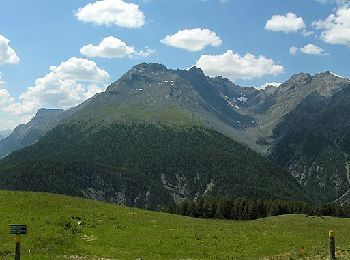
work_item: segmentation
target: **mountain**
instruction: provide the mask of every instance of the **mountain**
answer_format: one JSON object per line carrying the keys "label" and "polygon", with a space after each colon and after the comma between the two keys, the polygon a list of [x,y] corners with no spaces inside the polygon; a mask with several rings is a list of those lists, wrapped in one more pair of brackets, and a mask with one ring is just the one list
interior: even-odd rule
{"label": "mountain", "polygon": [[[246,143],[250,143],[250,138],[241,132],[255,124],[252,116],[241,114],[238,106],[245,104],[247,98],[260,92],[253,88],[241,88],[223,77],[212,78],[208,77],[198,68],[194,67],[189,70],[175,70],[167,69],[164,65],[153,63],[143,63],[134,67],[124,75],[116,82],[111,84],[105,92],[97,94],[80,105],[67,111],[42,109],[38,111],[40,119],[35,118],[26,125],[20,125],[8,139],[0,143],[0,158],[13,151],[18,150],[35,142],[60,122],[79,121],[88,121],[93,124],[98,123],[107,124],[115,122],[138,121],[153,123],[164,123],[178,125],[203,125],[217,130],[229,136]],[[256,146],[254,140],[249,146]],[[49,117],[43,112],[52,113]]]}
{"label": "mountain", "polygon": [[349,187],[350,185],[348,151],[346,147],[350,140],[349,115],[350,109],[349,102],[350,80],[335,75],[329,72],[324,72],[313,76],[305,73],[296,74],[278,88],[274,88],[261,92],[263,98],[252,106],[247,108],[249,114],[254,114],[258,127],[254,127],[247,130],[248,134],[260,145],[259,151],[288,171],[313,195],[313,200],[321,203],[336,200],[342,203],[349,203],[350,195]]}
{"label": "mountain", "polygon": [[0,141],[0,158],[5,156],[10,153],[17,150],[30,145],[34,143],[38,140],[45,134],[54,127],[64,118],[67,113],[62,110],[52,109],[40,109],[32,120],[28,123],[24,125],[20,125],[16,127],[10,135]]}
{"label": "mountain", "polygon": [[350,178],[349,174],[350,134],[350,88],[344,88],[330,97],[322,96],[317,92],[315,92],[306,97],[296,108],[285,116],[283,121],[280,122],[274,131],[275,136],[279,139],[273,148],[270,155],[271,159],[290,171],[293,176],[304,186],[318,194],[318,200],[322,201],[339,199],[341,203],[349,203],[349,196]]}
{"label": "mountain", "polygon": [[268,154],[270,147],[275,144],[279,137],[274,134],[274,130],[287,114],[291,112],[312,93],[316,92],[321,96],[330,97],[339,91],[350,86],[350,80],[348,79],[338,77],[329,72],[313,75],[302,73],[294,75],[284,83],[277,87],[273,87],[260,91],[256,97],[247,104],[251,105],[242,108],[245,113],[254,117],[257,127],[253,127],[247,130],[248,135],[259,144],[259,148],[254,149],[264,154]]}
{"label": "mountain", "polygon": [[[118,173],[118,182],[133,186],[131,176],[145,171],[144,165],[137,168],[120,166],[121,161],[111,163],[111,168],[106,167],[105,159],[110,163],[103,146],[97,148],[104,154],[97,158],[86,145],[92,141],[90,133],[105,133],[110,126],[113,133],[122,126],[129,129],[131,133],[138,130],[141,134],[137,138],[145,135],[150,127],[156,127],[151,132],[156,132],[165,127],[170,135],[164,139],[172,144],[171,129],[188,133],[183,129],[190,129],[200,136],[209,129],[217,131],[247,146],[281,166],[308,191],[311,200],[321,202],[337,200],[346,203],[350,197],[348,174],[349,170],[347,145],[349,136],[347,99],[350,80],[327,72],[312,75],[305,73],[296,74],[278,87],[269,86],[260,90],[250,87],[240,87],[222,77],[209,78],[198,68],[194,67],[188,70],[171,70],[160,64],[149,64],[143,63],[134,67],[115,82],[110,85],[105,92],[98,94],[74,108],[42,120],[40,124],[48,126],[39,135],[33,134],[36,138],[24,138],[27,142],[22,142],[17,148],[34,143],[49,130],[50,141],[34,145],[4,160],[3,169],[10,169],[12,164],[22,168],[29,154],[40,161],[40,156],[50,156],[49,169],[59,168],[61,173],[70,171],[80,175],[82,167],[88,179],[95,174],[103,174],[109,181],[116,168]],[[78,192],[73,184],[69,191],[48,185],[57,192],[94,197],[103,189],[94,185],[91,189],[99,191],[93,196],[87,195],[85,179],[77,180],[81,185]],[[49,148],[57,145],[55,138],[69,142],[70,146],[65,148],[68,152],[56,155],[65,159],[52,164],[53,152]],[[159,186],[159,177],[163,175],[158,172],[154,180],[150,173],[141,183],[146,184],[139,189],[145,191],[150,184],[164,188],[164,182]],[[153,201],[151,207],[157,207],[165,201],[174,201],[174,196],[180,196],[179,184],[172,183],[170,187],[177,187],[176,192],[171,192],[160,201]],[[186,196],[193,197],[194,191],[202,195],[204,184],[198,189],[192,186]],[[137,205],[134,195],[128,195],[129,205]],[[33,152],[39,145],[48,155]],[[113,196],[101,194],[101,199],[114,200]],[[83,144],[74,142],[69,136],[85,141]],[[247,167],[239,166],[241,174],[246,174]],[[272,196],[265,189],[259,196]],[[39,171],[47,171],[44,164],[40,164]],[[15,184],[2,184],[14,190]],[[132,158],[146,155],[142,153],[134,155],[129,154]],[[75,154],[85,155],[83,162]],[[142,201],[142,205],[150,206],[149,201]],[[67,155],[76,159],[69,163]],[[105,141],[94,137],[96,143]],[[211,180],[204,176],[207,186]],[[54,123],[46,123],[46,119],[54,120]],[[153,156],[148,162],[159,159]],[[281,183],[291,183],[286,178]],[[270,180],[265,183],[271,185],[274,181]],[[232,196],[239,194],[248,195],[240,191]],[[111,192],[120,192],[111,187]],[[84,149],[90,151],[88,157]],[[298,185],[291,189],[301,189]],[[162,195],[167,193],[157,189]],[[29,123],[25,128],[32,129]],[[152,146],[155,140],[146,145]],[[131,124],[136,130],[128,128]],[[72,133],[65,130],[73,128]],[[240,158],[239,165],[245,161]],[[64,178],[72,178],[69,174]],[[227,188],[221,195],[228,192]],[[119,153],[125,153],[122,148]],[[174,152],[174,158],[179,156]],[[54,169],[53,174],[59,174]],[[16,160],[22,162],[17,165]],[[182,168],[181,172],[188,171]],[[205,138],[200,142],[205,143]]]}
{"label": "mountain", "polygon": [[[309,95],[315,91],[322,96],[329,97],[350,85],[349,79],[339,77],[329,72],[312,75],[305,73],[293,75],[289,80],[277,87],[270,86],[259,90],[252,87],[241,87],[222,77],[211,78],[204,75],[201,69],[194,67],[188,70],[176,70],[168,69],[163,65],[155,63],[141,63],[130,70],[117,81],[111,84],[105,92],[97,94],[80,105],[64,112],[56,110],[59,114],[41,118],[39,125],[44,123],[45,127],[40,127],[41,136],[51,129],[61,120],[65,122],[79,120],[108,124],[114,122],[137,121],[156,123],[168,123],[178,125],[202,125],[212,128],[246,144],[257,152],[267,155],[278,139],[273,132],[279,122]],[[38,128],[33,128],[31,123],[19,126],[21,133],[23,128],[32,130]],[[0,155],[8,154],[3,152],[3,144],[0,142]],[[33,138],[25,144],[33,143],[39,138]],[[12,150],[20,149],[23,145],[19,144]],[[42,111],[55,111],[42,109]],[[47,117],[48,122],[44,122]]]}
{"label": "mountain", "polygon": [[76,122],[59,125],[33,145],[13,153],[0,161],[0,189],[52,192],[84,197],[151,209],[158,209],[178,202],[186,198],[191,199],[203,196],[238,197],[305,200],[304,191],[292,176],[250,149],[215,131],[206,128],[193,126],[172,126],[143,123],[117,123],[106,125],[94,125],[84,122]]}
{"label": "mountain", "polygon": [[239,112],[238,105],[243,104],[245,99],[244,95],[251,95],[258,92],[253,88],[242,88],[221,77],[213,78],[208,77],[199,69],[194,67],[189,70],[171,70],[160,64],[149,64],[143,63],[134,67],[114,83],[109,86],[106,91],[95,96],[77,107],[75,112],[69,120],[80,120],[89,121],[94,123],[102,121],[107,124],[113,122],[140,121],[154,123],[165,123],[179,125],[203,125],[214,129],[238,140],[245,138],[244,131],[255,124],[253,117]]}
{"label": "mountain", "polygon": [[11,131],[12,130],[1,130],[0,133],[0,141],[4,139],[9,135],[10,135]]}

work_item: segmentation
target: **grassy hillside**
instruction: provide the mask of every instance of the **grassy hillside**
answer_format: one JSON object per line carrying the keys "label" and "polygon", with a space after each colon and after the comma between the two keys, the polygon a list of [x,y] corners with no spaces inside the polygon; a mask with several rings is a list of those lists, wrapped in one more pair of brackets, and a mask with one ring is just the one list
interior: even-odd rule
{"label": "grassy hillside", "polygon": [[13,259],[14,237],[8,234],[8,224],[13,223],[29,224],[29,233],[22,237],[22,247],[23,259],[139,259],[248,259],[297,259],[307,257],[314,259],[327,259],[328,240],[327,233],[330,228],[334,228],[337,232],[337,252],[345,258],[350,252],[350,239],[348,235],[350,231],[350,219],[345,219],[298,216],[293,215],[267,218],[254,221],[244,222],[196,219],[117,206],[109,204],[57,195],[34,193],[22,193],[1,191],[0,196],[0,259]]}

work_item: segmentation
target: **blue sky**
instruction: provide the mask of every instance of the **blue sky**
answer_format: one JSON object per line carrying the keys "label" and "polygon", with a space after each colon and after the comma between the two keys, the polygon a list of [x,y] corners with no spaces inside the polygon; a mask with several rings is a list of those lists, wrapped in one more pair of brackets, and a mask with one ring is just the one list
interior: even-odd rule
{"label": "blue sky", "polygon": [[36,0],[3,0],[0,5],[0,130],[11,128],[30,119],[40,107],[65,109],[78,104],[99,91],[103,91],[107,84],[116,80],[133,66],[142,62],[160,62],[171,68],[185,69],[195,65],[201,67],[208,76],[222,75],[243,86],[260,86],[268,82],[284,82],[293,74],[301,72],[316,73],[329,70],[337,74],[349,77],[350,73],[346,64],[350,57],[350,8],[346,0],[198,0],[103,0],[97,2],[93,0],[62,0],[58,1]]}

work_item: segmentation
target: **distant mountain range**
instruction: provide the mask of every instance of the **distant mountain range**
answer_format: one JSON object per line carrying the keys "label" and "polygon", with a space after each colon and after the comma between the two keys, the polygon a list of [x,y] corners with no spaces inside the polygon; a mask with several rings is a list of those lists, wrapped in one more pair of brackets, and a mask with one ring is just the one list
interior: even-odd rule
{"label": "distant mountain range", "polygon": [[[271,176],[264,183],[272,186],[278,177],[281,186],[292,187],[293,197],[303,198],[298,192],[304,193],[304,188],[310,200],[321,202],[337,200],[346,204],[350,198],[349,183],[350,116],[350,80],[339,77],[329,72],[312,75],[303,73],[295,75],[278,87],[269,86],[260,90],[253,88],[240,87],[222,77],[211,78],[204,75],[200,69],[194,67],[188,70],[171,70],[160,64],[149,64],[143,63],[134,67],[116,82],[110,85],[105,92],[98,94],[74,108],[66,111],[56,110],[40,110],[30,123],[17,127],[11,135],[0,142],[0,157],[37,142],[37,145],[31,146],[2,160],[0,164],[0,176],[9,174],[8,170],[15,164],[17,173],[22,176],[21,164],[30,161],[30,155],[39,160],[40,156],[51,159],[50,169],[54,169],[52,162],[54,152],[48,148],[56,147],[59,158],[63,157],[65,163],[72,157],[77,164],[72,172],[80,175],[81,163],[92,162],[94,166],[89,171],[98,171],[97,162],[105,167],[103,160],[107,158],[103,147],[95,146],[102,154],[100,158],[85,146],[93,142],[105,142],[96,137],[105,133],[109,135],[122,125],[134,134],[130,124],[143,134],[133,137],[140,138],[148,136],[144,131],[150,127],[156,132],[160,125],[169,130],[174,129],[180,133],[189,129],[200,136],[209,129],[215,130],[249,147],[280,166],[298,182],[293,183],[287,177],[283,177],[283,171],[275,169],[276,175]],[[196,187],[185,181],[183,176],[174,170],[166,179],[172,179],[170,186],[163,182],[161,170],[152,181],[153,185],[161,187],[169,192],[170,187],[174,188],[166,200],[177,197],[192,197],[205,192],[203,184]],[[232,155],[232,162],[239,162],[240,175],[248,174],[245,164],[251,163],[260,169],[273,166],[265,159],[263,165],[257,154],[252,162]],[[130,168],[130,163],[123,160],[111,165],[131,174],[145,173],[144,163],[138,169]],[[222,196],[226,194],[250,196],[244,190],[254,190],[254,186],[246,185],[243,180],[239,181],[242,191],[230,193],[228,187],[217,193]],[[25,187],[1,181],[0,186],[12,189],[25,189]],[[88,196],[84,185],[79,191],[69,192],[83,196]],[[255,196],[272,196],[265,190],[260,190]],[[189,188],[188,193],[179,191],[182,183]],[[102,191],[97,187],[92,187],[95,198]],[[212,148],[215,154],[222,154],[221,150],[213,144]],[[254,171],[249,178],[257,179],[260,173]],[[127,195],[130,199],[142,195],[138,190],[134,195]],[[205,172],[206,185],[210,186],[211,180]],[[184,152],[176,145],[187,145],[181,142],[175,145],[177,152]],[[213,182],[221,184],[224,174]],[[224,138],[210,132],[208,137]],[[77,143],[69,137],[72,136],[84,143]],[[74,153],[83,154],[83,162]],[[212,164],[210,169],[215,170],[219,165]],[[173,143],[171,136],[163,139]],[[226,173],[234,179],[239,175]],[[70,157],[64,157],[64,147]],[[158,201],[152,206],[165,204]],[[141,152],[133,156],[146,156]],[[178,158],[179,154],[173,153],[174,158]],[[119,153],[125,153],[122,146]],[[140,190],[147,191],[147,185]],[[54,192],[61,192],[56,186]],[[52,174],[58,174],[56,170],[52,170]],[[260,185],[255,184],[255,188],[260,189]],[[64,146],[62,142],[66,142],[69,147]],[[46,152],[42,154],[38,147]],[[89,155],[85,154],[85,147],[88,151]],[[132,147],[129,142],[125,147]],[[180,160],[178,167],[184,163]],[[119,167],[126,164],[128,168]],[[188,170],[181,169],[182,174]],[[160,163],[158,167],[166,167]],[[114,148],[108,148],[115,153]],[[221,168],[224,172],[229,169]],[[109,168],[107,172],[114,171]],[[143,206],[150,202],[144,202]]]}
{"label": "distant mountain range", "polygon": [[35,117],[28,123],[24,125],[20,125],[15,128],[8,136],[0,141],[0,158],[4,157],[14,151],[18,150],[22,148],[30,145],[36,142],[44,135],[50,130],[56,126],[64,117],[71,112],[55,109],[39,109]]}
{"label": "distant mountain range", "polygon": [[6,138],[11,132],[11,130],[4,130],[0,131],[0,141]]}

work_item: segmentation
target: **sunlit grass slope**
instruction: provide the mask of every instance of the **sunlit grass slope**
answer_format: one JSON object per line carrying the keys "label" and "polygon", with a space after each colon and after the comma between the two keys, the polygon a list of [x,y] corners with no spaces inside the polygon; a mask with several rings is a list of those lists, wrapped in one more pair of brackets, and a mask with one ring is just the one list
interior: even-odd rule
{"label": "sunlit grass slope", "polygon": [[334,228],[337,232],[337,252],[345,259],[350,256],[350,219],[311,217],[293,215],[267,218],[254,221],[244,222],[196,219],[173,215],[117,206],[104,203],[58,195],[34,193],[10,192],[2,191],[0,195],[0,259],[13,259],[14,253],[15,238],[9,234],[8,225],[12,223],[28,224],[29,234],[22,236],[22,259],[174,259],[297,259],[301,258],[318,259],[327,259],[328,245],[327,231]]}

